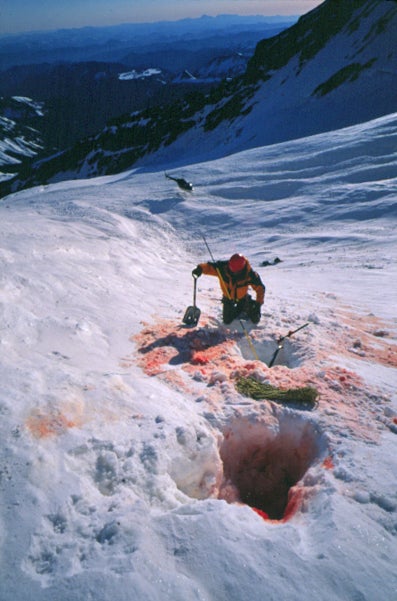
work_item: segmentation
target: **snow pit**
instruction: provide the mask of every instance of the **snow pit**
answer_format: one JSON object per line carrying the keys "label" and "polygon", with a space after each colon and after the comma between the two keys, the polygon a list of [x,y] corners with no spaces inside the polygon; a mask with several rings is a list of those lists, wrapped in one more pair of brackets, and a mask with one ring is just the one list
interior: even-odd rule
{"label": "snow pit", "polygon": [[[301,354],[301,350],[299,342],[295,341],[287,340],[283,342],[283,346],[279,351],[274,362],[274,365],[282,365],[291,368],[295,368],[301,365],[303,361]],[[277,342],[273,340],[259,342],[254,339],[252,341],[259,360],[268,365],[269,365],[278,347]],[[241,354],[245,360],[252,360],[253,356],[252,349],[247,339],[244,336],[238,343]]]}
{"label": "snow pit", "polygon": [[305,496],[304,484],[297,485],[311,466],[318,461],[324,450],[325,445],[320,434],[313,423],[295,416],[284,416],[272,423],[252,422],[245,418],[237,420],[224,432],[224,438],[220,448],[220,455],[223,462],[224,479],[220,487],[218,498],[231,502],[241,502],[250,506],[263,516],[275,520],[287,520],[296,512]]}

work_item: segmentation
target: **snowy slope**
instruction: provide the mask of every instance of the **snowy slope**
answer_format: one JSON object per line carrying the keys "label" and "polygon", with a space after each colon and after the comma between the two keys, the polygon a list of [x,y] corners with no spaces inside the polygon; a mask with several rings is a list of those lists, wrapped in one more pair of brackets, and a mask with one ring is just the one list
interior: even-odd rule
{"label": "snowy slope", "polygon": [[[333,11],[337,8],[343,15],[346,5],[335,6],[334,0],[329,0],[301,18],[299,23],[271,40],[264,40],[264,57],[254,58],[247,77],[255,83],[248,86],[246,82],[233,93],[213,107],[208,107],[196,118],[197,126],[181,136],[172,146],[174,159],[181,164],[199,155],[208,160],[246,149],[285,141],[364,122],[397,111],[397,51],[395,41],[397,37],[397,6],[395,2],[367,0],[349,4],[357,7],[350,16],[346,13],[342,26],[327,38]],[[144,161],[158,162],[162,156],[161,150],[152,157],[146,157]]]}
{"label": "snowy slope", "polygon": [[[395,310],[397,271],[397,113],[374,121],[331,133],[252,150],[209,163],[192,162],[181,175],[195,183],[194,193],[184,193],[160,171],[131,171],[119,176],[39,187],[6,198],[0,203],[1,318],[0,593],[1,601],[109,601],[192,601],[334,600],[389,601],[396,595],[396,542],[397,324]],[[186,306],[192,302],[192,266],[209,257],[200,234],[204,232],[216,258],[243,251],[262,275],[268,289],[260,326],[248,327],[259,361],[255,360],[238,323],[228,329],[220,325],[219,287],[212,277],[199,278],[198,303],[203,313],[198,329],[186,330],[179,325]],[[314,386],[320,393],[318,406],[311,411],[268,401],[255,401],[236,392],[236,377],[249,374],[280,387]],[[267,366],[279,336],[306,322],[310,325],[288,340],[273,369]],[[266,520],[240,499],[252,495],[261,508],[279,512],[278,519]],[[258,485],[268,492],[258,496]]]}

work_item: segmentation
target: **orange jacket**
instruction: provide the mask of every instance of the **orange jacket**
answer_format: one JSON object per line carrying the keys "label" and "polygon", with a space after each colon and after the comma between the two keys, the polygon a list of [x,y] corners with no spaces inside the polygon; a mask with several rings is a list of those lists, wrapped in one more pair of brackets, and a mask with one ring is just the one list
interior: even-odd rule
{"label": "orange jacket", "polygon": [[264,301],[265,291],[265,287],[258,273],[253,270],[248,261],[243,271],[237,274],[233,274],[228,267],[228,261],[217,261],[213,262],[203,263],[199,264],[203,274],[217,276],[219,280],[222,291],[224,297],[236,301],[243,299],[248,294],[248,287],[251,286],[256,294],[256,301],[262,305]]}

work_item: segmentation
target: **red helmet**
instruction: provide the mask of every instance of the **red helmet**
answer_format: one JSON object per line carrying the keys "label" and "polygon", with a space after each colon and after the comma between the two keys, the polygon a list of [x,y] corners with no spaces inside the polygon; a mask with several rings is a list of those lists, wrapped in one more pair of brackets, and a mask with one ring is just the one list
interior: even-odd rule
{"label": "red helmet", "polygon": [[236,273],[242,271],[245,267],[247,263],[247,262],[246,258],[242,255],[237,253],[233,255],[232,255],[228,262],[228,265],[229,269],[232,273]]}

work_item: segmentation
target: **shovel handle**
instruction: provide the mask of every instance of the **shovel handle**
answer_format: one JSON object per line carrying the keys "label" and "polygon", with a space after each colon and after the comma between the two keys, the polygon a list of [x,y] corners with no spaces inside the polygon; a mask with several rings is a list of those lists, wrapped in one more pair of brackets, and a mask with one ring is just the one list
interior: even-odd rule
{"label": "shovel handle", "polygon": [[196,307],[196,298],[197,286],[197,282],[198,276],[193,275],[194,284],[193,291],[193,306]]}

